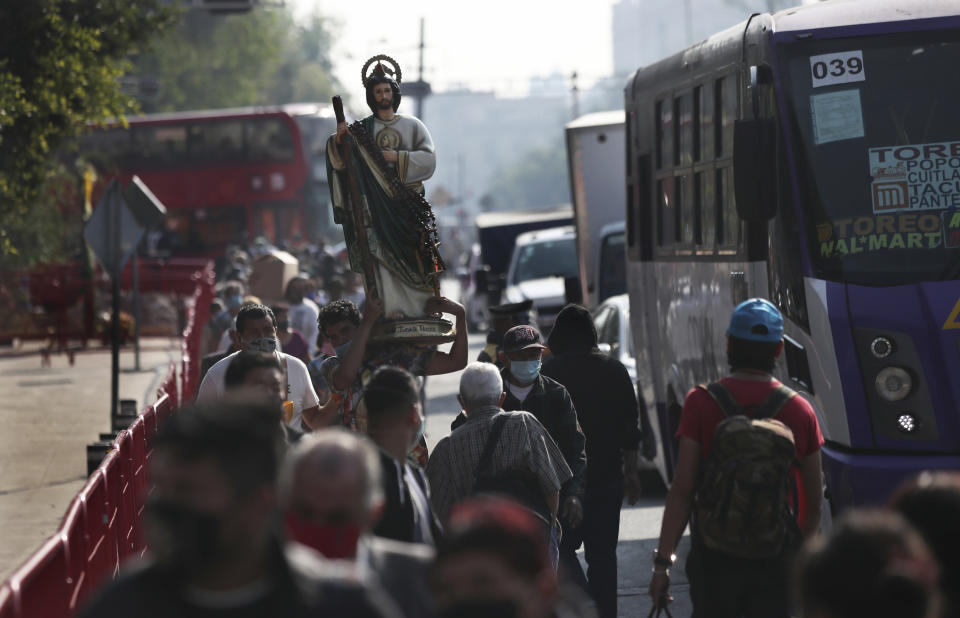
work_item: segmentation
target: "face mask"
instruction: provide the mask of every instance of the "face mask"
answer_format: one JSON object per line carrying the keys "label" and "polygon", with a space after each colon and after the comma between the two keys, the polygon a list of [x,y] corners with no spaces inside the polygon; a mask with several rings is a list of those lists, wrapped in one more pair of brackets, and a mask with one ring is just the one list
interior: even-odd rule
{"label": "face mask", "polygon": [[541,359],[529,361],[511,361],[510,366],[510,372],[519,382],[528,383],[534,381],[539,373],[541,365]]}
{"label": "face mask", "polygon": [[516,618],[520,616],[520,607],[515,601],[508,599],[497,599],[475,598],[461,600],[440,610],[439,614],[440,618]]}
{"label": "face mask", "polygon": [[188,567],[201,566],[216,562],[224,553],[219,534],[221,523],[215,515],[201,512],[167,500],[152,498],[147,503],[148,528],[151,538],[151,546],[158,562],[175,567]]}
{"label": "face mask", "polygon": [[341,525],[317,524],[307,522],[291,513],[286,516],[285,521],[287,536],[318,551],[326,557],[332,559],[343,559],[355,557],[360,535],[360,524],[353,523]]}
{"label": "face mask", "polygon": [[243,299],[242,295],[234,295],[226,298],[226,305],[229,310],[236,310],[242,307],[243,303]]}
{"label": "face mask", "polygon": [[347,353],[351,345],[352,341],[349,341],[345,343],[335,347],[334,350],[337,357],[343,358]]}
{"label": "face mask", "polygon": [[278,348],[276,337],[260,337],[252,340],[246,343],[246,350],[270,354],[276,352]]}

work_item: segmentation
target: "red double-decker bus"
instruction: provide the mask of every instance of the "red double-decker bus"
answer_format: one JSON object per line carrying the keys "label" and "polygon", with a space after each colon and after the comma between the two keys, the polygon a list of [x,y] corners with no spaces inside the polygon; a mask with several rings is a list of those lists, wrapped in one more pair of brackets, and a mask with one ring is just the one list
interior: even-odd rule
{"label": "red double-decker bus", "polygon": [[331,225],[324,153],[325,139],[335,131],[335,119],[330,106],[299,104],[274,107],[216,110],[146,115],[128,119],[128,127],[117,125],[92,131],[80,139],[80,153],[98,169],[98,182],[94,200],[113,177],[126,184],[134,174],[141,178],[169,211],[162,230],[152,238],[158,250],[177,255],[211,255],[220,253],[227,244],[244,244],[261,235],[274,243],[299,238],[311,238],[328,231]]}

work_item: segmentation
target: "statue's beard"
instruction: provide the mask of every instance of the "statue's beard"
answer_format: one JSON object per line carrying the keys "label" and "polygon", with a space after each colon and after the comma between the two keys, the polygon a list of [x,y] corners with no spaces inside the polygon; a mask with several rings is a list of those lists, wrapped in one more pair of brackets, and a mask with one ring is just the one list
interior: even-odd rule
{"label": "statue's beard", "polygon": [[382,110],[386,110],[391,109],[393,104],[392,99],[381,99],[377,104],[378,109]]}

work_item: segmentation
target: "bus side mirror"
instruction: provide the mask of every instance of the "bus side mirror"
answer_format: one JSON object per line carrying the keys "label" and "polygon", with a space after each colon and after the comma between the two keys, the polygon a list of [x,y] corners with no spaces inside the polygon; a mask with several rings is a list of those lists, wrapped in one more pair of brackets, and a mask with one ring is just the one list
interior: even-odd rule
{"label": "bus side mirror", "polygon": [[734,128],[734,184],[736,207],[739,218],[746,221],[765,221],[775,217],[777,205],[777,172],[776,127],[774,119],[764,118],[736,120]]}

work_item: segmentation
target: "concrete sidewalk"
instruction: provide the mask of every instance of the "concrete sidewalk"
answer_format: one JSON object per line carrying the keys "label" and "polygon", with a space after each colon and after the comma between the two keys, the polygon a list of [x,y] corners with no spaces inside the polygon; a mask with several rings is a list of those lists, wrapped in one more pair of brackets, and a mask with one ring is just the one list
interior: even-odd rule
{"label": "concrete sidewalk", "polygon": [[[40,354],[0,358],[0,519],[0,581],[4,580],[21,564],[56,530],[70,503],[86,481],[86,444],[98,440],[98,433],[110,431],[110,348],[94,348],[75,354],[75,366],[70,366],[66,354],[51,354],[51,367],[42,368]],[[120,398],[137,400],[138,410],[155,401],[157,389],[165,378],[171,361],[180,362],[179,339],[143,339],[141,343],[141,371],[135,372],[132,346],[121,351]]]}

